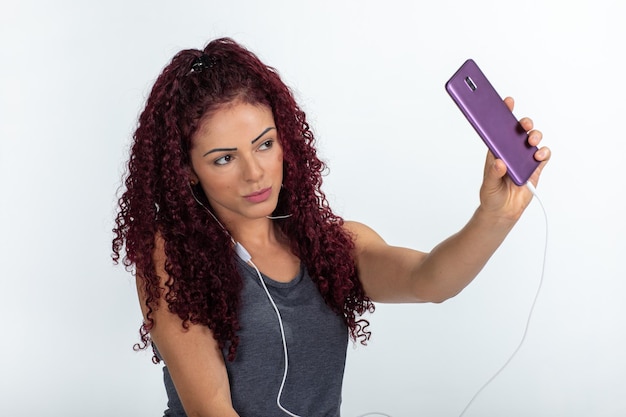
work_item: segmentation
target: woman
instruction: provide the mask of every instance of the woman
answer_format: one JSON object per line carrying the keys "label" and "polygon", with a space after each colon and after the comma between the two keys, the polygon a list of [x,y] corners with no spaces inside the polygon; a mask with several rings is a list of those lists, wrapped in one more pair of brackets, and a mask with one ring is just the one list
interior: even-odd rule
{"label": "woman", "polygon": [[[144,315],[139,348],[155,347],[155,363],[162,359],[169,402],[166,416],[339,416],[346,347],[349,336],[364,343],[370,336],[361,314],[373,310],[373,302],[441,302],[457,294],[474,278],[507,235],[533,197],[525,187],[516,187],[506,175],[505,165],[488,153],[479,208],[464,228],[428,253],[387,245],[380,236],[363,224],[345,221],[332,213],[321,187],[324,165],[315,154],[314,139],[301,109],[275,71],[231,39],[219,39],[209,43],[204,50],[185,50],[177,54],[156,81],[135,131],[124,195],[120,198],[113,245],[114,257],[135,270],[140,304]],[[519,121],[529,133],[529,144],[538,145],[542,136],[529,119]],[[542,163],[530,179],[535,185],[551,152],[541,147],[534,156]]]}

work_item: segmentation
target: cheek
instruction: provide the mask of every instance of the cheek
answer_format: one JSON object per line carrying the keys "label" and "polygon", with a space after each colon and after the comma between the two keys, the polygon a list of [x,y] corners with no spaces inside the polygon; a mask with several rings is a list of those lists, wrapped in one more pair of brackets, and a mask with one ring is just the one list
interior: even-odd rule
{"label": "cheek", "polygon": [[202,187],[205,193],[209,198],[216,197],[222,193],[227,192],[233,188],[230,181],[224,181],[219,179],[213,178],[209,180],[205,178],[204,179],[200,178],[203,187]]}
{"label": "cheek", "polygon": [[281,176],[283,172],[284,161],[282,152],[277,156],[275,162],[275,171],[280,172]]}

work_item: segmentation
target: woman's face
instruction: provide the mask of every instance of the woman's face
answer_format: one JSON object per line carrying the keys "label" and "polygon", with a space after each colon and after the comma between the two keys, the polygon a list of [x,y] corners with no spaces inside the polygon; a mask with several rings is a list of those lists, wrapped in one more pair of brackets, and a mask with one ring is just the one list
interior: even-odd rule
{"label": "woman's face", "polygon": [[192,169],[192,179],[199,182],[218,218],[227,224],[243,219],[261,218],[270,215],[276,207],[283,177],[283,154],[271,109],[264,105],[254,105],[236,101],[221,107],[203,120],[193,136],[190,154]]}

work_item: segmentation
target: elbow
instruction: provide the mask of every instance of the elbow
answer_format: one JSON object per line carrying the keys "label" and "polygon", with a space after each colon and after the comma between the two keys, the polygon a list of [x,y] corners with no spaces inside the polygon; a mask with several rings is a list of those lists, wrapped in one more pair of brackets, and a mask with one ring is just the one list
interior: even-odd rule
{"label": "elbow", "polygon": [[433,299],[428,300],[429,303],[438,304],[440,304],[454,297],[459,294],[457,293],[449,295],[443,295],[436,297],[431,298]]}
{"label": "elbow", "polygon": [[423,274],[422,276],[414,281],[412,291],[413,295],[422,302],[429,303],[440,304],[459,295],[471,280],[463,276],[451,276],[450,274],[434,273]]}
{"label": "elbow", "polygon": [[433,289],[430,291],[419,291],[416,295],[419,302],[425,303],[440,304],[444,302],[457,296],[462,290],[438,289]]}

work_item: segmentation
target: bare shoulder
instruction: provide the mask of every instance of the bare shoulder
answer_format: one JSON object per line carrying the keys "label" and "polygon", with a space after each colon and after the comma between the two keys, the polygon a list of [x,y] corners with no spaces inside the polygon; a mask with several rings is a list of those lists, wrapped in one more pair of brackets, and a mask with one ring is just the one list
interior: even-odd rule
{"label": "bare shoulder", "polygon": [[156,300],[149,300],[146,291],[146,279],[144,275],[144,271],[138,269],[136,272],[136,284],[141,308],[145,319],[148,312],[148,300],[150,303],[152,308],[157,310],[161,300],[168,290],[166,284],[169,280],[169,276],[166,271],[165,266],[167,258],[165,251],[165,241],[161,234],[157,233],[155,236],[155,246],[152,255],[154,266],[154,271],[156,274],[159,281],[160,298]]}
{"label": "bare shoulder", "polygon": [[365,248],[370,245],[377,244],[385,244],[385,242],[379,234],[370,227],[362,223],[354,221],[345,221],[344,226],[346,230],[353,238],[357,252],[361,252]]}
{"label": "bare shoulder", "polygon": [[382,239],[372,228],[362,223],[355,221],[344,221],[344,228],[352,235],[356,237],[361,237],[368,238],[377,237],[380,239]]}
{"label": "bare shoulder", "polygon": [[165,249],[165,241],[161,234],[156,234],[153,255],[154,270],[158,279],[158,300],[148,300],[145,290],[145,282],[139,270],[137,274],[137,288],[141,307],[146,319],[149,313],[152,322],[150,337],[157,347],[168,368],[182,402],[188,415],[208,415],[230,416],[235,414],[232,408],[228,378],[223,356],[218,343],[209,327],[203,324],[186,323],[176,314],[171,312],[167,305],[166,296],[170,290],[172,279],[166,270],[167,255]]}

